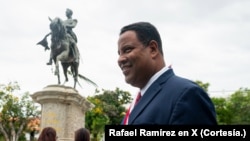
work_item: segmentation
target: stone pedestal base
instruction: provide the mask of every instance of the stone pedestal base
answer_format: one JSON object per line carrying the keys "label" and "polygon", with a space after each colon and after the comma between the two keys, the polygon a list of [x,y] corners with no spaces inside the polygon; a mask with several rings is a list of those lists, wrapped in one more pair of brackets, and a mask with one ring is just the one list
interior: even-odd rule
{"label": "stone pedestal base", "polygon": [[41,130],[45,127],[51,126],[52,127],[56,129],[59,140],[68,141],[73,141],[74,139],[74,131],[82,127],[85,127],[85,112],[92,108],[93,104],[88,101],[82,96],[78,93],[78,91],[70,87],[58,85],[49,85],[42,90],[37,92],[32,95],[31,96],[34,101],[40,104],[41,104],[42,109],[41,126]]}

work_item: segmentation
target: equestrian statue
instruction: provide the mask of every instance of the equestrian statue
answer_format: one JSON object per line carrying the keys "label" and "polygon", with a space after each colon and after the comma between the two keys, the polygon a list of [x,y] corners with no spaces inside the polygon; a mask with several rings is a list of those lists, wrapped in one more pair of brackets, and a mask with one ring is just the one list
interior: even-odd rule
{"label": "equestrian statue", "polygon": [[[72,19],[72,14],[73,14],[72,10],[68,9],[66,9],[66,15],[68,19],[67,20],[63,20],[58,17],[57,17],[53,19],[49,18],[50,22],[51,22],[49,26],[51,32],[46,35],[41,41],[36,44],[45,47],[45,51],[51,49],[49,61],[46,65],[52,65],[53,62],[55,65],[55,70],[54,74],[58,77],[58,84],[61,84],[60,78],[59,67],[59,62],[61,62],[62,67],[65,78],[65,82],[64,83],[68,82],[68,77],[67,75],[68,73],[73,76],[74,80],[74,86],[72,87],[76,88],[76,83],[79,83],[78,78],[79,76],[89,82],[96,86],[96,84],[87,78],[79,74],[78,71],[79,66],[80,54],[77,45],[77,37],[73,31],[72,29],[76,26],[77,22],[77,20],[76,19]],[[51,41],[50,48],[47,41],[47,36],[51,36]]]}

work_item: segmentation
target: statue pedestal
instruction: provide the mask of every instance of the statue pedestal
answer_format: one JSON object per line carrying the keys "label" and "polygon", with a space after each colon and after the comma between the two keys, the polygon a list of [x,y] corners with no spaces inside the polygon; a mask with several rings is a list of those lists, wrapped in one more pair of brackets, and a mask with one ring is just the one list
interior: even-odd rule
{"label": "statue pedestal", "polygon": [[74,132],[78,129],[82,127],[85,127],[85,112],[92,108],[93,104],[91,103],[85,98],[78,93],[78,91],[71,87],[64,86],[60,85],[48,85],[48,86],[43,89],[43,90],[36,92],[32,95],[31,96],[34,101],[40,104],[41,104],[42,111],[41,116],[41,126],[40,131],[45,127],[51,126],[52,127],[56,129],[57,135],[59,140],[68,141],[73,141],[74,139]]}

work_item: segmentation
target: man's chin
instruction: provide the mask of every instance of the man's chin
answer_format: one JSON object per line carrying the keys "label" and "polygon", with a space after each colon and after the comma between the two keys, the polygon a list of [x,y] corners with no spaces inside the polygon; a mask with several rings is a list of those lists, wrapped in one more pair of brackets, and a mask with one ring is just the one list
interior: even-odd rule
{"label": "man's chin", "polygon": [[131,84],[131,78],[130,78],[127,76],[125,76],[125,79],[126,83]]}

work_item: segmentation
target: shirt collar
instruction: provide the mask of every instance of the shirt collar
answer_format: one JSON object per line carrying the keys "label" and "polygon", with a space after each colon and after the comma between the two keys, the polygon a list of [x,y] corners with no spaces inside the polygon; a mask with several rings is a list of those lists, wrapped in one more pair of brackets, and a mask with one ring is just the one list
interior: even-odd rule
{"label": "shirt collar", "polygon": [[167,66],[164,67],[159,71],[153,75],[144,87],[140,90],[141,92],[141,96],[143,96],[146,91],[157,78],[159,78],[159,76],[160,76],[170,68],[171,67],[165,67]]}

